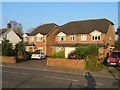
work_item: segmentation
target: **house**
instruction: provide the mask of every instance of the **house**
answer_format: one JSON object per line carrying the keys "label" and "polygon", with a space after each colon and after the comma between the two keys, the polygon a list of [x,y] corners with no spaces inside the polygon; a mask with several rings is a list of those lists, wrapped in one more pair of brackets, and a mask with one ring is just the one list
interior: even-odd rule
{"label": "house", "polygon": [[59,27],[59,29],[55,35],[55,43],[52,47],[52,52],[56,52],[63,51],[65,52],[65,58],[69,57],[68,56],[68,53],[73,50],[75,50],[76,47],[80,46],[97,45],[100,47],[104,48],[105,50],[100,51],[103,52],[105,55],[109,50],[109,48],[114,46],[115,42],[115,35],[114,26],[113,22],[112,22],[109,20],[105,18],[103,18],[101,19],[86,20],[80,21],[75,21],[67,23]]}
{"label": "house", "polygon": [[50,23],[46,24],[39,26],[36,28],[30,33],[25,33],[23,36],[23,42],[25,43],[26,47],[26,51],[31,52],[33,52],[37,50],[42,50],[40,51],[46,54],[49,55],[51,54],[51,50],[50,46],[54,44],[55,43],[55,39],[52,37],[54,33],[55,34],[58,30],[58,25],[57,25],[53,23]]}
{"label": "house", "polygon": [[66,58],[68,57],[68,53],[75,49],[76,47],[80,46],[84,46],[93,45],[93,44],[105,49],[106,50],[100,50],[100,52],[108,53],[106,52],[109,51],[109,48],[114,46],[115,40],[115,36],[114,25],[110,20],[103,18],[101,19],[84,20],[82,21],[75,21],[67,23],[61,26],[59,26],[53,23],[45,24],[40,26],[35,29],[30,33],[25,33],[23,36],[23,41],[25,42],[26,46],[26,51],[35,52],[33,51],[40,50],[44,53],[48,55],[48,56],[52,54],[52,52],[56,52],[63,51],[65,52],[65,56]]}
{"label": "house", "polygon": [[12,42],[13,48],[14,48],[16,44],[20,42],[21,40],[22,42],[22,40],[17,33],[16,33],[12,30],[11,25],[12,24],[8,23],[6,28],[0,30],[1,34],[0,32],[0,44],[2,44],[2,40],[4,40],[4,38],[5,38],[10,41],[11,44]]}

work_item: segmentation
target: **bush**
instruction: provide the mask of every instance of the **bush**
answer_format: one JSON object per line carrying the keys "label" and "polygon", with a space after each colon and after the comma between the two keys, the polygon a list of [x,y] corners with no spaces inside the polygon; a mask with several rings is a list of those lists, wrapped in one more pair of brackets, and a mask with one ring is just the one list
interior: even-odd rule
{"label": "bush", "polygon": [[20,59],[24,59],[25,51],[25,46],[23,42],[18,42],[20,43],[17,43],[14,50],[17,58]]}
{"label": "bush", "polygon": [[88,70],[93,71],[101,71],[104,67],[104,65],[102,63],[98,62],[97,57],[95,56],[88,56],[84,59],[86,60],[86,64],[85,68]]}
{"label": "bush", "polygon": [[75,51],[75,53],[78,59],[83,59],[87,57],[85,56],[92,55],[98,55],[98,50],[99,50],[98,46],[94,45],[89,45],[91,46],[85,46],[77,47]]}
{"label": "bush", "polygon": [[2,55],[5,56],[13,56],[14,54],[13,46],[12,43],[8,42],[10,41],[5,39],[2,41]]}
{"label": "bush", "polygon": [[53,52],[51,56],[49,57],[56,58],[65,58],[65,56],[64,52],[60,51],[61,52]]}
{"label": "bush", "polygon": [[98,55],[98,53],[99,47],[95,45],[91,45],[89,46],[88,46],[87,50],[87,54],[92,55]]}
{"label": "bush", "polygon": [[32,52],[26,52],[28,51],[24,52],[26,53],[25,57],[26,55],[26,59],[30,59],[32,55]]}

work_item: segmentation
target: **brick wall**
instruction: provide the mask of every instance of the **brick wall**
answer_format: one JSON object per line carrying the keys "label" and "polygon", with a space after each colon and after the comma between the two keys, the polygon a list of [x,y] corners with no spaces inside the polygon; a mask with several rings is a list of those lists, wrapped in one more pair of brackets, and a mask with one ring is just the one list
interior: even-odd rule
{"label": "brick wall", "polygon": [[85,68],[85,61],[83,60],[75,60],[71,59],[73,60],[69,59],[65,59],[55,58],[47,58],[47,66],[57,66],[70,68],[83,69]]}
{"label": "brick wall", "polygon": [[0,56],[0,62],[5,63],[16,63],[16,58],[13,56]]}

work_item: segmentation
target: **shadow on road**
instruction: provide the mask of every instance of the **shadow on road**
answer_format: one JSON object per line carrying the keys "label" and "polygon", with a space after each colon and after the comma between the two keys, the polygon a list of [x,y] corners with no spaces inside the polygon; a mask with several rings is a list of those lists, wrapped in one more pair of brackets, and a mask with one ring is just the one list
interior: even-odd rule
{"label": "shadow on road", "polygon": [[96,84],[96,82],[94,78],[91,74],[90,72],[86,72],[85,74],[85,78],[87,81],[87,86],[83,88],[92,88],[90,89],[95,90]]}

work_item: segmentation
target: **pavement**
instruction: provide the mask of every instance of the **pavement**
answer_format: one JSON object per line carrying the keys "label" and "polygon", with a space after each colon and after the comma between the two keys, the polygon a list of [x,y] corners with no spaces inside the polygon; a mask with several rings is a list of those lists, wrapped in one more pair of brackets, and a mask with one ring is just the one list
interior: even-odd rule
{"label": "pavement", "polygon": [[23,68],[27,69],[38,70],[44,71],[51,72],[55,73],[54,72],[66,74],[70,75],[68,74],[73,75],[85,75],[86,72],[89,72],[93,75],[91,76],[99,77],[112,78],[116,78],[114,79],[120,80],[120,68],[116,68],[118,72],[116,73],[113,72],[111,67],[106,67],[106,69],[102,71],[96,72],[89,71],[85,70],[82,70],[70,68],[61,67],[53,66],[47,66],[47,64],[46,60],[28,60],[30,61],[26,61],[14,64],[7,63],[3,63],[2,66],[5,67],[20,68],[25,69]]}

